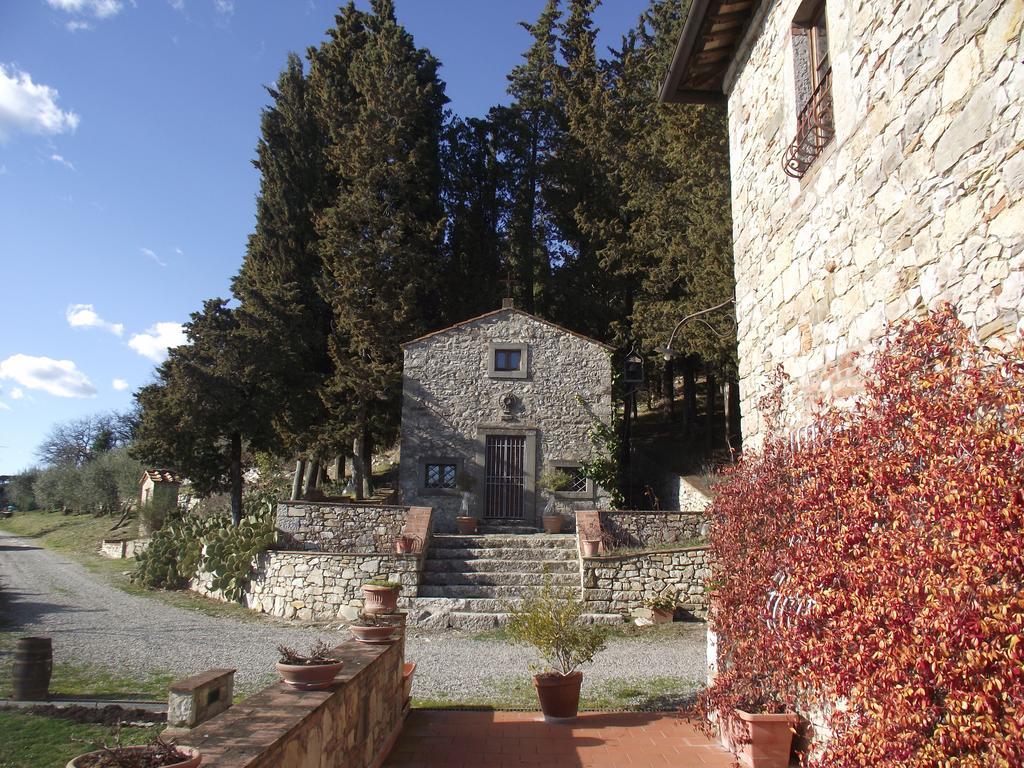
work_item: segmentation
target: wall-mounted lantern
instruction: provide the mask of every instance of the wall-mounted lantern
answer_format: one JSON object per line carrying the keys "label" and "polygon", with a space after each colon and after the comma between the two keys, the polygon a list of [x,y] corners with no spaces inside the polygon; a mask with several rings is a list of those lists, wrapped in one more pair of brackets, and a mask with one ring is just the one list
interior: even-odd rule
{"label": "wall-mounted lantern", "polygon": [[626,358],[624,365],[624,374],[623,383],[630,386],[639,386],[643,384],[644,378],[644,360],[633,352]]}

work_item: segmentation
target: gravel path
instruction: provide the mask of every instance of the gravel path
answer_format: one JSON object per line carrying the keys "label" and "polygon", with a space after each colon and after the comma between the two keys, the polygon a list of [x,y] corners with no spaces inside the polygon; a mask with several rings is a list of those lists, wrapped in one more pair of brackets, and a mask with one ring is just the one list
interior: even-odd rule
{"label": "gravel path", "polygon": [[[4,622],[20,634],[43,633],[53,637],[55,657],[108,668],[122,674],[170,673],[180,678],[216,667],[236,667],[236,687],[250,691],[272,677],[278,643],[302,647],[319,637],[332,644],[347,638],[348,632],[341,628],[300,627],[273,620],[244,621],[185,610],[154,599],[126,594],[59,554],[35,546],[31,540],[0,532],[0,584],[7,598],[1,606]],[[530,650],[456,631],[409,630],[406,659],[418,663],[413,696],[422,699],[481,702],[508,696],[513,687],[521,696],[531,656]],[[680,695],[694,690],[704,676],[704,625],[687,625],[653,643],[641,638],[615,638],[587,671],[588,687],[643,685],[644,681],[673,679]]]}

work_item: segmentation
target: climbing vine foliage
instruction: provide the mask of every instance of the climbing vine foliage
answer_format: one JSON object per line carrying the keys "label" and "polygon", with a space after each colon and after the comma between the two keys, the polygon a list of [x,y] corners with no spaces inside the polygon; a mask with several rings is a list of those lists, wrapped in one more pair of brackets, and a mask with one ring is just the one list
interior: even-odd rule
{"label": "climbing vine foliage", "polygon": [[[862,399],[853,407],[827,409],[815,420],[816,439],[795,448],[776,427],[760,451],[743,459],[723,485],[712,510],[713,624],[719,639],[720,675],[697,704],[703,716],[734,707],[822,713],[832,736],[804,755],[805,764],[826,767],[914,768],[1024,766],[1024,348],[996,351],[976,344],[949,306],[928,316],[894,328],[873,360]],[[777,409],[777,393],[767,399]]]}

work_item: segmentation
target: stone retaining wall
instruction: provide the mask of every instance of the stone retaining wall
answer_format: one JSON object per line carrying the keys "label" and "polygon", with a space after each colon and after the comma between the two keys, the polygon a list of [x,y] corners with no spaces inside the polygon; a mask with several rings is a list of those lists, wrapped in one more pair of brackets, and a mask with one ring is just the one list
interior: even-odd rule
{"label": "stone retaining wall", "polygon": [[326,691],[297,691],[277,682],[193,730],[181,743],[196,745],[203,753],[203,764],[223,768],[319,768],[330,765],[351,768],[375,768],[383,762],[401,730],[405,714],[403,688],[404,637],[400,640],[382,645],[369,645],[350,640],[333,649],[344,665],[334,685]]}
{"label": "stone retaining wall", "polygon": [[[248,608],[281,618],[304,620],[353,619],[362,605],[361,585],[370,579],[383,578],[403,583],[402,597],[416,597],[422,563],[419,555],[324,553],[284,551],[271,551],[261,554],[254,565],[253,575],[242,601]],[[190,584],[191,590],[224,601],[224,596],[210,588],[210,575],[201,573]]]}
{"label": "stone retaining wall", "polygon": [[106,539],[102,540],[99,554],[107,558],[118,559],[133,558],[145,551],[151,542],[151,538],[142,538],[138,539]]}
{"label": "stone retaining wall", "polygon": [[701,512],[625,511],[600,511],[600,522],[602,531],[615,547],[642,547],[683,542],[690,544],[706,535],[706,518]]}
{"label": "stone retaining wall", "polygon": [[675,590],[683,607],[697,618],[707,618],[705,583],[709,576],[707,547],[688,547],[675,550],[587,558],[582,560],[583,600],[589,603],[588,610],[595,613],[621,612],[629,613],[641,608],[644,599],[654,597],[667,590]]}
{"label": "stone retaining wall", "polygon": [[395,539],[402,531],[408,513],[417,508],[347,503],[282,502],[278,505],[276,521],[279,548],[289,550],[302,550],[326,552],[381,552],[391,550]]}

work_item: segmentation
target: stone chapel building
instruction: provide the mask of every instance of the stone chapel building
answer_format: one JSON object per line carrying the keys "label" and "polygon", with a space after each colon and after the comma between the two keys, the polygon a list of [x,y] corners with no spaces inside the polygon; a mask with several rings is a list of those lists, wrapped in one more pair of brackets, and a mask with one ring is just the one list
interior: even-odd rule
{"label": "stone chapel building", "polygon": [[808,406],[820,396],[842,399],[856,393],[858,374],[852,353],[869,349],[889,322],[915,314],[945,299],[956,304],[963,320],[982,338],[1021,333],[1024,301],[1024,0],[693,0],[660,98],[665,102],[724,103],[728,109],[739,357],[744,439],[754,437],[764,428],[754,406],[770,372],[781,362],[796,384],[793,426],[799,426]]}
{"label": "stone chapel building", "polygon": [[399,484],[404,504],[434,507],[434,531],[452,532],[461,509],[463,492],[467,490],[468,512],[486,523],[538,526],[548,497],[537,484],[545,469],[561,469],[574,479],[570,489],[553,493],[563,513],[575,508],[607,507],[610,496],[580,472],[581,461],[594,455],[589,433],[596,421],[609,423],[612,415],[612,348],[509,306],[405,343]]}

